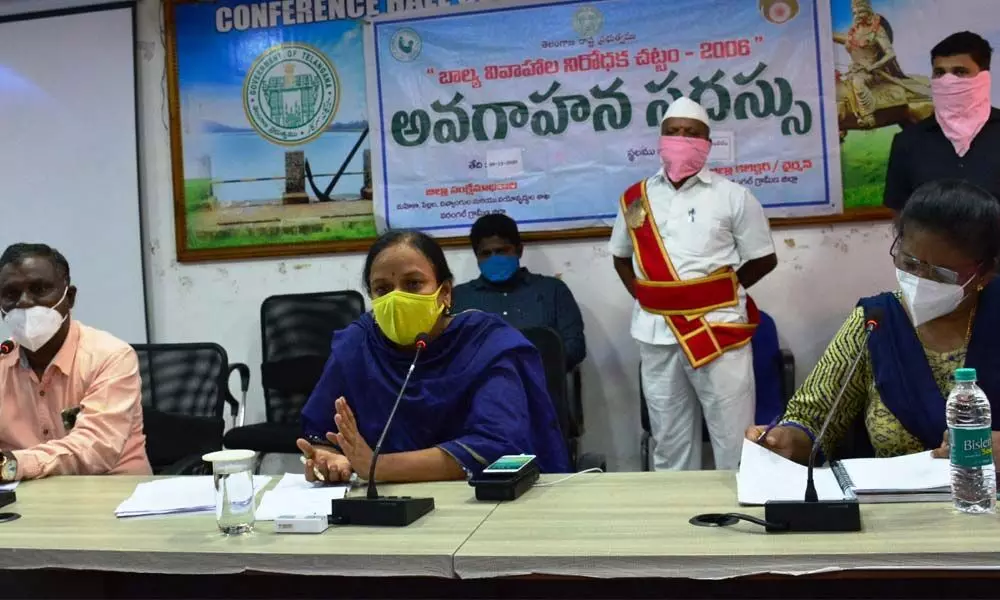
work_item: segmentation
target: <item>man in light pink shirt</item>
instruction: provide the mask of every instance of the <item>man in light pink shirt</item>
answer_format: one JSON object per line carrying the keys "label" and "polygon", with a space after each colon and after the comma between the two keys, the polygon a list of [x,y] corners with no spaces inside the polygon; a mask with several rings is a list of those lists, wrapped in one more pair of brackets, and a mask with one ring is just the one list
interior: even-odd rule
{"label": "man in light pink shirt", "polygon": [[148,474],[152,473],[146,454],[141,401],[141,383],[137,357],[132,347],[109,334],[83,325],[69,317],[78,291],[71,283],[68,262],[58,251],[42,244],[15,244],[0,255],[0,314],[16,345],[5,343],[0,352],[0,481],[28,480],[55,475]]}

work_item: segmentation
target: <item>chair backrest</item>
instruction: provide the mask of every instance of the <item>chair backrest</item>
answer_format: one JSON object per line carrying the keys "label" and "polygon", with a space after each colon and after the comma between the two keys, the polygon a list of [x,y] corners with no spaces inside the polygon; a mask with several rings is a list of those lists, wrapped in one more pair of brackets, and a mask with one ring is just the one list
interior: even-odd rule
{"label": "chair backrest", "polygon": [[785,396],[783,392],[783,370],[782,357],[776,325],[772,317],[761,311],[759,324],[751,341],[753,353],[753,364],[756,392],[756,406],[755,423],[766,424],[783,413],[786,406]]}
{"label": "chair backrest", "polygon": [[138,357],[142,387],[143,420],[147,455],[155,473],[186,457],[221,449],[224,426],[223,412],[228,390],[228,356],[220,345],[208,343],[188,344],[133,344]]}
{"label": "chair backrest", "polygon": [[228,355],[220,345],[211,343],[193,343],[189,344],[133,344],[138,357],[142,382],[142,405],[161,412],[188,416],[222,418],[228,386]]}
{"label": "chair backrest", "polygon": [[568,434],[570,430],[569,405],[565,352],[562,340],[558,333],[551,328],[539,327],[521,329],[523,334],[539,351],[541,355],[548,391],[556,412],[562,434],[568,445]]}
{"label": "chair backrest", "polygon": [[300,294],[277,295],[266,298],[261,307],[262,357],[262,383],[264,390],[266,420],[273,423],[298,424],[303,405],[322,374],[323,365],[329,356],[333,332],[342,329],[361,316],[365,309],[363,295],[353,290]]}

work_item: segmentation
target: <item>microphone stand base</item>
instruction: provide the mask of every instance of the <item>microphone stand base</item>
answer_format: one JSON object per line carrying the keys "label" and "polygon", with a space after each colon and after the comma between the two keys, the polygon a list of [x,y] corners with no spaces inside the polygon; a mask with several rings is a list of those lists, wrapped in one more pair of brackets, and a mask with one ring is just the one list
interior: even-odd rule
{"label": "microphone stand base", "polygon": [[349,525],[372,526],[401,527],[409,525],[433,510],[435,506],[433,498],[393,497],[388,496],[371,499],[364,497],[346,498],[332,500],[332,508],[330,523],[334,525]]}
{"label": "microphone stand base", "polygon": [[769,532],[857,532],[862,530],[859,502],[855,500],[821,501],[812,502],[800,501],[770,501],[765,504],[765,520],[768,524],[765,529]]}

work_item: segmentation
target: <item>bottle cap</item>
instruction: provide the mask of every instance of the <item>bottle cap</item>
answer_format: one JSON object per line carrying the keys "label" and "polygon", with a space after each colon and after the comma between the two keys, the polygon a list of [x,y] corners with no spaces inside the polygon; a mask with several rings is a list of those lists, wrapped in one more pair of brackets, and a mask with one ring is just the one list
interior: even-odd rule
{"label": "bottle cap", "polygon": [[977,371],[973,368],[960,368],[955,371],[954,378],[956,382],[977,382]]}

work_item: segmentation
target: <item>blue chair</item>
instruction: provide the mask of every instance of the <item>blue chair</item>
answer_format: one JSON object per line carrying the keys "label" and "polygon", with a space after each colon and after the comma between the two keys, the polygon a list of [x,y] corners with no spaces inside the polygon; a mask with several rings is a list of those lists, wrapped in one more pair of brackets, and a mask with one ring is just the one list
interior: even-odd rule
{"label": "blue chair", "polygon": [[753,353],[756,391],[756,400],[755,423],[765,424],[780,416],[784,411],[795,390],[795,369],[794,358],[791,352],[780,348],[777,329],[774,321],[767,313],[761,312],[759,324],[751,341]]}
{"label": "blue chair", "polygon": [[[780,348],[775,321],[761,310],[760,323],[751,341],[754,358],[754,369],[756,392],[756,402],[755,423],[768,423],[777,416],[781,415],[795,391],[795,363],[793,354],[789,350]],[[643,471],[651,471],[651,431],[647,403],[642,389],[640,376],[640,415],[642,431],[640,446],[640,453]],[[703,439],[709,439],[708,427],[703,421]]]}

